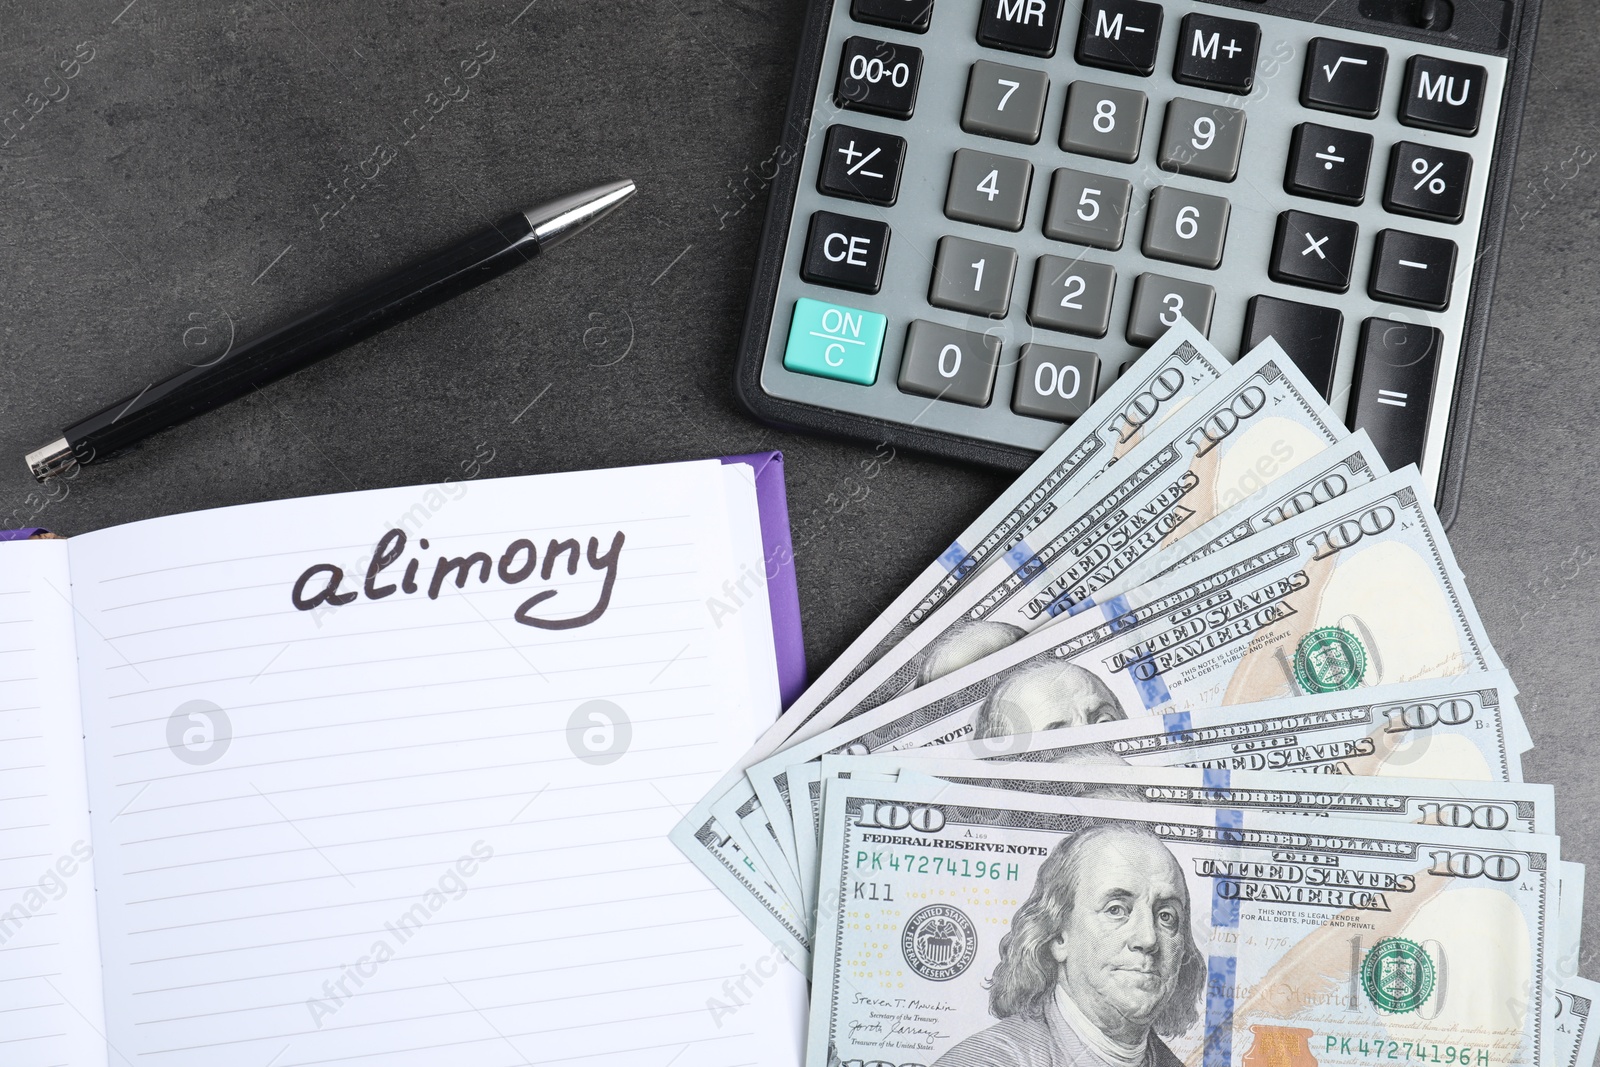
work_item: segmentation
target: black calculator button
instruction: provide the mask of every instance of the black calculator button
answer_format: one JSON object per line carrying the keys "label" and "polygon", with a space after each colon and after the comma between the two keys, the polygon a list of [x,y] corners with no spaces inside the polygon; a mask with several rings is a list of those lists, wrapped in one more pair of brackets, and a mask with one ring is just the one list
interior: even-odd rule
{"label": "black calculator button", "polygon": [[1340,293],[1349,291],[1360,227],[1354,222],[1297,211],[1280,213],[1268,275],[1275,281]]}
{"label": "black calculator button", "polygon": [[819,177],[819,190],[825,194],[889,206],[896,202],[907,144],[905,140],[895,135],[843,125],[834,125],[828,131]]}
{"label": "black calculator button", "polygon": [[1163,19],[1163,9],[1159,4],[1140,0],[1089,0],[1083,4],[1075,58],[1083,65],[1143,76],[1150,76],[1155,68]]}
{"label": "black calculator button", "polygon": [[1184,319],[1203,335],[1208,337],[1215,306],[1216,291],[1209,285],[1145,273],[1137,279],[1126,334],[1129,343],[1142,348],[1154,344],[1170,328]]}
{"label": "black calculator button", "polygon": [[801,274],[807,282],[875,294],[881,287],[890,233],[888,224],[819,210],[812,216]]}
{"label": "black calculator button", "polygon": [[1178,83],[1232,93],[1244,94],[1252,91],[1261,38],[1261,28],[1254,23],[1200,14],[1188,14],[1182,22],[1173,75]]}
{"label": "black calculator button", "polygon": [[1292,137],[1290,154],[1284,187],[1289,193],[1358,206],[1364,200],[1375,139],[1371,135],[1343,130],[1314,123],[1304,123],[1297,127]]}
{"label": "black calculator button", "polygon": [[946,235],[938,245],[928,299],[934,306],[1002,319],[1008,313],[1018,260],[1017,253],[1009,248]]}
{"label": "black calculator button", "polygon": [[916,320],[910,325],[898,380],[899,387],[903,392],[979,407],[986,406],[990,401],[999,360],[1000,338],[993,333],[974,333],[923,320]]}
{"label": "black calculator button", "polygon": [[1448,307],[1452,292],[1458,251],[1455,243],[1449,240],[1396,230],[1384,230],[1378,235],[1368,293],[1375,299],[1441,312]]}
{"label": "black calculator button", "polygon": [[852,18],[857,21],[919,33],[925,33],[929,27],[934,0],[852,0],[851,11]]}
{"label": "black calculator button", "polygon": [[1066,422],[1070,422],[1083,414],[1096,397],[1100,362],[1093,353],[1038,344],[1025,344],[1022,348],[1011,408],[1018,414]]}
{"label": "black calculator button", "polygon": [[1389,176],[1383,204],[1391,212],[1452,223],[1463,219],[1472,170],[1472,159],[1468,154],[1410,142],[1399,142],[1393,149]]}
{"label": "black calculator button", "polygon": [[980,60],[971,67],[960,125],[965,132],[1031,144],[1037,143],[1040,137],[1049,90],[1049,80],[1045,72]]}
{"label": "black calculator button", "polygon": [[1401,103],[1399,117],[1403,124],[1425,129],[1468,136],[1475,134],[1479,128],[1488,75],[1484,67],[1416,55],[1409,61],[1405,90]]}
{"label": "black calculator button", "polygon": [[1337,308],[1296,302],[1268,296],[1256,296],[1248,304],[1241,352],[1249,352],[1269,338],[1275,340],[1309,381],[1326,399],[1330,397],[1342,333],[1343,316]]}
{"label": "black calculator button", "polygon": [[1310,43],[1300,96],[1302,106],[1367,118],[1376,118],[1381,108],[1388,57],[1386,50],[1381,47],[1344,42],[1325,38],[1317,38]]}
{"label": "black calculator button", "polygon": [[921,49],[905,45],[897,45],[862,37],[851,37],[844,42],[835,94],[835,103],[842,108],[902,119],[909,119],[914,111],[923,59]]}
{"label": "black calculator button", "polygon": [[983,0],[977,36],[978,42],[985,46],[1044,57],[1054,56],[1065,0]]}
{"label": "black calculator button", "polygon": [[1421,462],[1442,337],[1441,331],[1426,325],[1373,318],[1364,323],[1353,381],[1348,422],[1352,430],[1365,429],[1386,464],[1395,471],[1406,465]]}

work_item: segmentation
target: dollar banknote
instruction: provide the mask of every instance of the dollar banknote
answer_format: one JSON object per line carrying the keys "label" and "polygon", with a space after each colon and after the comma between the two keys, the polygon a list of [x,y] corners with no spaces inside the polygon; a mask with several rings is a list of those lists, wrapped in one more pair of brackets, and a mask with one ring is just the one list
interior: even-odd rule
{"label": "dollar banknote", "polygon": [[803,862],[798,874],[808,913],[815,905],[815,842],[821,831],[820,759],[829,754],[913,753],[938,758],[1080,763],[1108,760],[1139,766],[1377,776],[1495,782],[1522,782],[1519,739],[1526,735],[1510,675],[1502,670],[1214,709],[1134,718],[1023,735],[976,736],[969,723],[952,729],[948,722],[914,708],[896,716],[888,705],[789,750],[788,780],[796,798],[794,832]]}
{"label": "dollar banknote", "polygon": [[1182,571],[1072,618],[1059,621],[996,653],[749,768],[753,780],[783,772],[789,765],[818,756],[888,722],[915,723],[924,745],[971,737],[982,739],[1148,715],[1260,701],[1501,668],[1414,472],[1408,467],[1209,558],[1194,572]]}
{"label": "dollar banknote", "polygon": [[1002,1067],[1101,1060],[1145,1064],[1312,1064],[1355,1067],[1390,1061],[1540,1067],[1556,1046],[1546,1029],[1548,921],[1555,913],[1559,839],[1543,835],[1170,806],[1091,798],[1061,799],[926,780],[911,782],[828,781],[807,1067],[880,1063],[942,1067]]}
{"label": "dollar banknote", "polygon": [[1600,984],[1576,976],[1568,976],[1555,981],[1551,999],[1553,1003],[1547,1015],[1547,1028],[1550,1034],[1551,1052],[1544,1062],[1552,1067],[1592,1067],[1596,1058],[1597,1045],[1600,1041],[1600,1027],[1590,1026],[1591,1017],[1600,1010]]}
{"label": "dollar banknote", "polygon": [[936,748],[856,756],[826,756],[820,763],[821,779],[877,773],[901,781],[918,775],[966,785],[1060,797],[1098,797],[1203,808],[1223,808],[1317,817],[1392,820],[1462,829],[1486,829],[1555,835],[1554,788],[1544,784],[1446,779],[1415,779],[1368,776],[1313,776],[1274,771],[1234,771],[1224,768],[1134,766],[1098,751],[1084,754],[1079,762],[998,761],[940,757]]}
{"label": "dollar banknote", "polygon": [[[843,722],[933,681],[1036,630],[1060,614],[1053,593],[1035,595],[1029,591],[1050,587],[1049,575],[1062,573],[1059,565],[1033,566],[1047,555],[1043,549],[1011,574],[969,583],[915,631],[860,675],[811,725]],[[1332,501],[1388,472],[1364,431],[1321,450],[1280,479],[1176,543],[1174,548],[1186,545],[1198,556],[1210,541],[1235,544],[1258,531]],[[1284,441],[1299,436],[1299,451],[1311,451],[1318,439],[1312,430],[1271,428],[1264,422],[1256,426],[1263,453],[1250,468],[1256,479],[1272,477],[1278,469],[1274,455]],[[751,770],[751,786],[769,813],[790,792],[782,771]],[[1203,409],[1204,399],[1198,399],[1170,423],[1188,423],[1190,413]],[[797,733],[790,743],[822,731],[811,729]],[[1296,426],[1294,419],[1280,416],[1274,420]],[[1121,463],[1104,482],[1114,482]],[[1067,506],[1062,514],[1072,515],[1076,507]],[[1192,539],[1203,536],[1208,541],[1191,544]]]}

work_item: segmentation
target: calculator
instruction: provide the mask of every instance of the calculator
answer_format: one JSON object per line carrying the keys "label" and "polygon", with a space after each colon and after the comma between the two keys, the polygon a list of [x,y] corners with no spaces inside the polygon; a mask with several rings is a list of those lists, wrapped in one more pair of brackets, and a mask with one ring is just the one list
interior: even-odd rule
{"label": "calculator", "polygon": [[1017,470],[1029,463],[1171,325],[1184,318],[1231,356],[1273,337],[1353,428],[1365,428],[1391,468],[1417,463],[1448,520],[1455,508],[1538,16],[1538,0],[811,0],[739,357],[736,388],[744,404],[769,423],[892,444]]}

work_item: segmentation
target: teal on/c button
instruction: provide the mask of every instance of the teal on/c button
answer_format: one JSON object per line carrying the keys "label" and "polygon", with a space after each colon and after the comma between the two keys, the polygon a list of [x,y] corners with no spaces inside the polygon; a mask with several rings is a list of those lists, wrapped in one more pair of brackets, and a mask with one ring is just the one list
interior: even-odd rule
{"label": "teal on/c button", "polygon": [[876,378],[886,327],[886,317],[880,314],[802,297],[797,301],[783,361],[786,369],[861,385],[872,385]]}

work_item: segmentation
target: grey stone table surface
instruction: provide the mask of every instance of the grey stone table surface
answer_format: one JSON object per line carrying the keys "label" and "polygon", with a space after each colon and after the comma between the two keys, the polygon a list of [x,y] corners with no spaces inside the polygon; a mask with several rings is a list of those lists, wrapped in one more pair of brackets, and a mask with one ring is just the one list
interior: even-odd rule
{"label": "grey stone table surface", "polygon": [[[291,0],[0,0],[0,173],[0,526],[44,525],[69,534],[194,508],[440,480],[478,465],[492,476],[557,471],[779,448],[785,452],[808,656],[819,669],[1006,483],[1002,475],[901,453],[866,478],[868,449],[770,430],[747,418],[732,394],[732,364],[797,42],[801,4],[744,0],[364,0],[358,4]],[[1515,675],[1538,747],[1525,764],[1529,779],[1555,783],[1571,858],[1600,862],[1600,790],[1587,718],[1600,703],[1600,512],[1594,500],[1600,457],[1595,331],[1600,329],[1600,92],[1591,70],[1600,36],[1591,0],[1547,0],[1454,546],[1494,641]],[[57,498],[40,495],[19,460],[70,420],[371,276],[538,200],[619,176],[635,177],[642,191],[626,211],[553,255],[82,476]]]}

